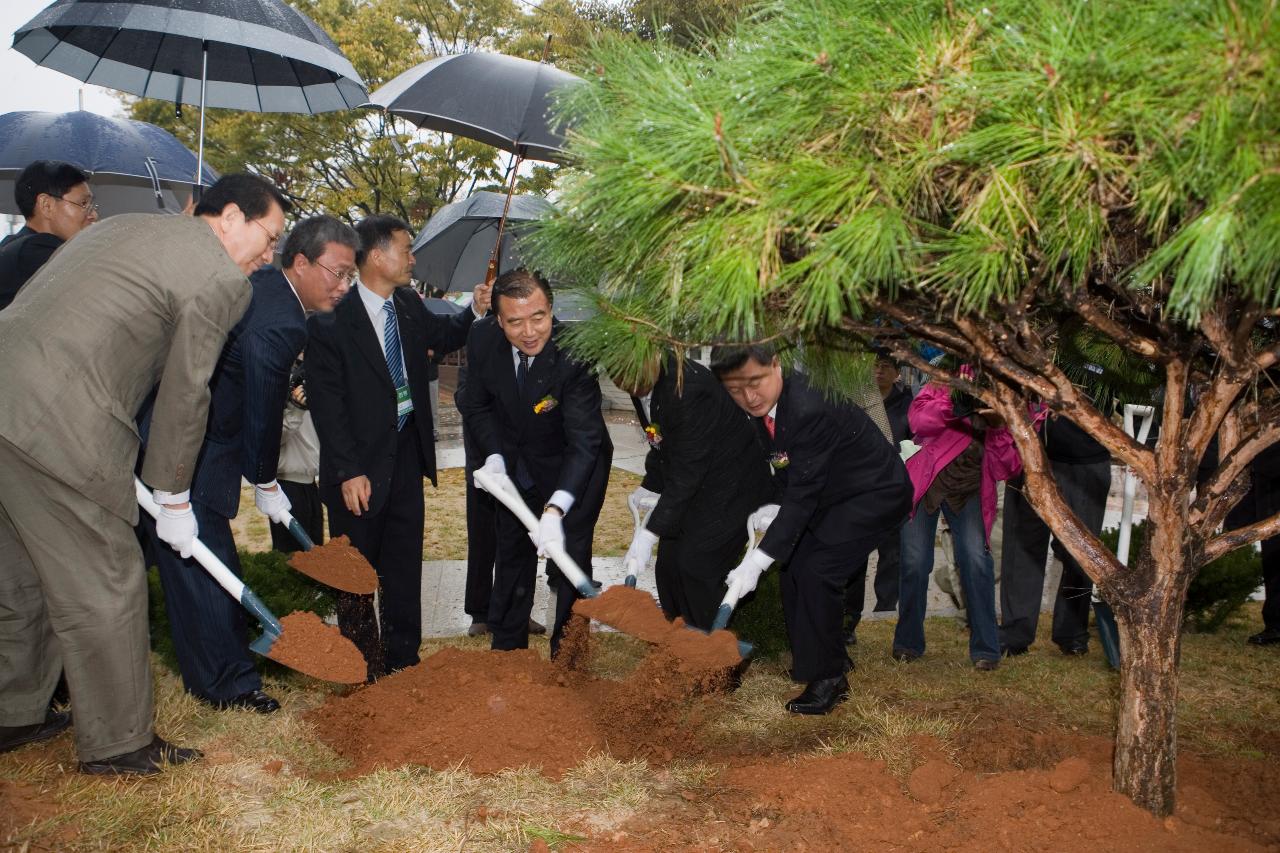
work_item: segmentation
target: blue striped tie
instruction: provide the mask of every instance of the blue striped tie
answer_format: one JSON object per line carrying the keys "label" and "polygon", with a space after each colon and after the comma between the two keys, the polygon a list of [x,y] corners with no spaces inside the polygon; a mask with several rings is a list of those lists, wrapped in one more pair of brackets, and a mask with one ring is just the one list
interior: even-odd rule
{"label": "blue striped tie", "polygon": [[[390,377],[394,387],[398,389],[405,384],[405,376],[394,306],[393,299],[386,299],[383,308],[386,314],[384,325],[384,353]],[[400,415],[397,421],[397,429],[403,429],[409,415]]]}

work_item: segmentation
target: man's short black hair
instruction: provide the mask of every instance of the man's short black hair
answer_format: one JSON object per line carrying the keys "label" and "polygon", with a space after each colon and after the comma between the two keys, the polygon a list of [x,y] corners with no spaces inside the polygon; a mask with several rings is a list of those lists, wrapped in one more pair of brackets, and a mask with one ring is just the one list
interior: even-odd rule
{"label": "man's short black hair", "polygon": [[773,344],[767,343],[745,345],[735,344],[717,346],[712,349],[711,358],[711,370],[719,377],[738,369],[751,359],[764,366],[771,364],[777,353],[776,349]]}
{"label": "man's short black hair", "polygon": [[504,273],[497,278],[492,289],[491,298],[494,313],[498,313],[498,301],[500,297],[508,297],[516,299],[528,298],[536,290],[542,290],[549,305],[553,305],[553,293],[549,282],[540,275],[521,267]]}
{"label": "man's short black hair", "polygon": [[14,184],[14,197],[18,208],[25,218],[29,219],[34,215],[36,200],[40,194],[47,194],[55,198],[62,198],[65,193],[78,184],[85,183],[88,179],[84,172],[72,165],[63,161],[37,160],[24,167]]}
{"label": "man's short black hair", "polygon": [[360,249],[360,240],[355,230],[349,225],[329,215],[316,215],[303,220],[294,227],[284,242],[281,258],[282,268],[290,268],[299,254],[303,255],[309,262],[315,262],[325,251],[328,243],[336,243],[350,247],[354,252]]}
{"label": "man's short black hair", "polygon": [[388,215],[377,214],[366,217],[356,224],[355,229],[361,242],[356,254],[356,266],[363,266],[368,256],[374,249],[383,248],[389,243],[394,233],[398,231],[403,231],[413,235],[411,227],[402,219]]}
{"label": "man's short black hair", "polygon": [[274,202],[286,214],[292,209],[292,205],[271,181],[259,175],[248,173],[233,173],[223,176],[204,192],[193,212],[195,216],[219,216],[228,204],[236,204],[248,220],[260,219],[268,215]]}

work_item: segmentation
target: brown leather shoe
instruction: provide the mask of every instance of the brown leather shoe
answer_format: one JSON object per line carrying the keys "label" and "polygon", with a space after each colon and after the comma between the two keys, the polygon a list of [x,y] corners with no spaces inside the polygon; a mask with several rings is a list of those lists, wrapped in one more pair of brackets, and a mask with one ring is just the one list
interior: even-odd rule
{"label": "brown leather shoe", "polygon": [[147,776],[159,773],[168,765],[176,765],[204,757],[199,749],[176,747],[156,735],[149,744],[133,751],[109,758],[87,762],[81,762],[79,766],[80,772],[90,775],[126,775]]}
{"label": "brown leather shoe", "polygon": [[486,623],[481,621],[473,621],[467,631],[467,636],[472,637],[481,636],[488,633],[488,628]]}
{"label": "brown leather shoe", "polygon": [[0,753],[11,751],[25,745],[54,737],[69,727],[72,721],[71,714],[67,712],[57,712],[50,707],[43,722],[19,726],[0,726]]}

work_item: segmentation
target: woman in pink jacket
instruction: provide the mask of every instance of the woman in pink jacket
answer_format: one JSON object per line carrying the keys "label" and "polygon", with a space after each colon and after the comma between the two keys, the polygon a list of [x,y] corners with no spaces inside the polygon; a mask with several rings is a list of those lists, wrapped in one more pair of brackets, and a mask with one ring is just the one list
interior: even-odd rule
{"label": "woman in pink jacket", "polygon": [[997,512],[996,483],[1019,473],[1022,464],[1010,434],[1000,418],[989,409],[975,410],[969,398],[954,406],[950,388],[934,381],[923,388],[911,405],[907,419],[921,449],[905,463],[913,486],[913,513],[901,531],[901,549],[899,617],[891,653],[897,661],[913,661],[925,653],[924,623],[929,578],[933,565],[935,536],[939,514],[945,515],[951,530],[958,572],[967,606],[970,629],[970,656],[977,670],[994,670],[999,664],[1000,650],[995,608],[993,559],[989,549],[989,535]]}

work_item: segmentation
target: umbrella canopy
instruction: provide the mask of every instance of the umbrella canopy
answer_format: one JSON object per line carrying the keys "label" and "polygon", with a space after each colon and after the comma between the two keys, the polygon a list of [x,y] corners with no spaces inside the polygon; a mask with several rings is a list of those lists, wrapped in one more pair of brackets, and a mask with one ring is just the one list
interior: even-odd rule
{"label": "umbrella canopy", "polygon": [[[104,216],[126,212],[180,211],[191,190],[197,157],[169,132],[147,122],[107,117],[83,111],[60,113],[22,111],[0,115],[0,213],[18,213],[13,196],[14,183],[21,170],[36,159],[59,160],[70,163],[90,175],[95,199]],[[210,186],[218,177],[212,169],[204,168],[201,183]]]}
{"label": "umbrella canopy", "polygon": [[259,112],[316,113],[348,109],[368,100],[363,80],[329,37],[316,23],[281,0],[57,0],[14,34],[13,47],[40,65],[66,73],[76,79],[145,97],[190,104],[201,103],[202,79],[208,80],[203,103],[208,106]]}
{"label": "umbrella canopy", "polygon": [[552,93],[583,83],[582,79],[546,64],[500,54],[477,52],[439,57],[413,67],[371,94],[370,103],[411,121],[420,128],[453,133],[506,150],[526,159],[555,160],[563,158],[564,132],[554,124],[549,112]]}
{"label": "umbrella canopy", "polygon": [[464,310],[463,306],[442,298],[428,297],[423,300],[425,309],[432,314],[443,316],[450,316],[460,313]]}
{"label": "umbrella canopy", "polygon": [[[414,242],[412,250],[415,256],[415,277],[434,287],[450,290],[469,290],[485,279],[487,265],[492,254],[506,200],[504,193],[478,192],[464,200],[444,206],[428,222]],[[506,271],[519,265],[518,243],[521,223],[538,218],[554,208],[542,197],[530,195],[512,196],[507,218],[512,224],[503,235],[499,270]]]}

